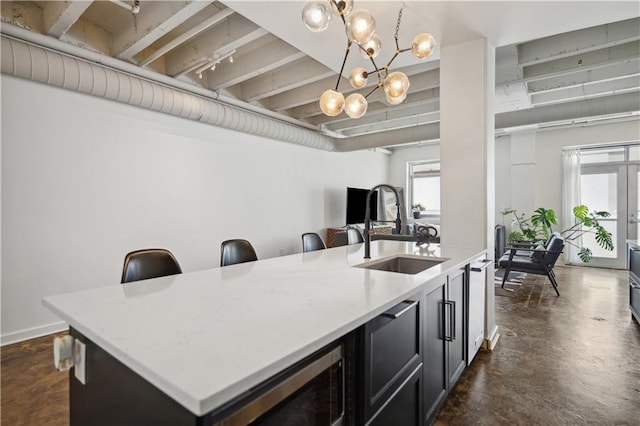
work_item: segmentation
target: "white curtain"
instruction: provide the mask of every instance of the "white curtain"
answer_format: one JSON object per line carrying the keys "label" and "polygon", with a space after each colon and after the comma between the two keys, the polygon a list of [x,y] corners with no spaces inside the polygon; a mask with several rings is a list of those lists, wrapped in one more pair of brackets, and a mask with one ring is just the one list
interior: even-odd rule
{"label": "white curtain", "polygon": [[[575,223],[575,218],[573,214],[573,207],[581,204],[580,177],[580,149],[567,149],[563,150],[563,191],[562,214],[561,218],[562,222],[562,228],[566,229]],[[577,256],[578,250],[573,246],[569,244],[565,244],[564,252],[565,264],[572,264],[580,262]],[[576,244],[581,245],[581,241],[575,240]]]}

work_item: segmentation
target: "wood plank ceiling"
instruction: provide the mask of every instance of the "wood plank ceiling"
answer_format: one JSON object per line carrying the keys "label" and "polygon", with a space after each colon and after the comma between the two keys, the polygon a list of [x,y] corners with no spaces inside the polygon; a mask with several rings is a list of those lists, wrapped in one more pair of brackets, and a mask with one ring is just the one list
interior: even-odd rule
{"label": "wood plank ceiling", "polygon": [[[140,1],[138,13],[133,14],[134,1],[1,1],[2,24],[13,24],[174,78],[316,126],[318,131],[341,138],[364,135],[422,125],[437,125],[439,121],[439,60],[417,61],[397,68],[409,76],[411,83],[409,94],[402,104],[394,106],[388,104],[381,89],[368,96],[368,113],[360,119],[350,119],[343,113],[336,117],[323,116],[318,105],[319,94],[335,85],[344,47],[335,45],[335,66],[328,66],[253,22],[234,9],[234,2],[184,1]],[[640,88],[640,18],[632,16],[626,19],[498,47],[496,51],[496,128],[501,131],[524,126],[540,127],[602,119],[624,119],[638,115],[638,92]],[[596,99],[611,109],[592,108],[594,113],[585,112],[585,104]],[[340,86],[345,95],[354,91],[343,76]],[[398,6],[395,2],[389,12],[394,21]],[[429,29],[408,29],[412,35]],[[370,80],[365,93],[377,83]],[[286,24],[304,26],[300,20]],[[292,3],[299,10],[303,3]]]}

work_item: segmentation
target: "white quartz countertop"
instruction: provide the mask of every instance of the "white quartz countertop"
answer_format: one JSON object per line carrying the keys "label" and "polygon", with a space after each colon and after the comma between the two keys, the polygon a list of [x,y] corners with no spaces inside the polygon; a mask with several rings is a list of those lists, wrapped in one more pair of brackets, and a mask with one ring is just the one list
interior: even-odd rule
{"label": "white quartz countertop", "polygon": [[410,275],[351,267],[363,263],[364,244],[359,244],[148,280],[47,297],[42,303],[74,328],[196,415],[204,415],[349,332],[428,285],[444,274],[476,259],[484,250],[434,246],[420,249],[412,242],[376,241],[371,244],[371,261],[401,253],[451,259],[419,274]]}

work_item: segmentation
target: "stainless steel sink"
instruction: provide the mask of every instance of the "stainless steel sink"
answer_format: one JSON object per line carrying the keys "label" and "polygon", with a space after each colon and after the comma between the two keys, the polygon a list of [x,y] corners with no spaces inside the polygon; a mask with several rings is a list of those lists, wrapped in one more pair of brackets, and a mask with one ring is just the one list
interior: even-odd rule
{"label": "stainless steel sink", "polygon": [[361,268],[407,274],[416,274],[438,265],[450,259],[444,258],[425,258],[417,256],[401,255],[379,260],[376,260],[353,266]]}

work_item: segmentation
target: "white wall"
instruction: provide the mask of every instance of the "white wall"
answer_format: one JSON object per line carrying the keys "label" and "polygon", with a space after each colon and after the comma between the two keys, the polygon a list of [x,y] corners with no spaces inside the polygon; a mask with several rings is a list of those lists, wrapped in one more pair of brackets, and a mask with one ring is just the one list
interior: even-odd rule
{"label": "white wall", "polygon": [[79,94],[3,75],[2,83],[2,269],[2,344],[61,329],[58,319],[40,305],[43,296],[119,283],[124,255],[133,249],[164,246],[175,254],[185,272],[218,266],[220,242],[230,238],[247,238],[253,243],[260,259],[301,251],[300,233],[345,224],[346,186],[369,187],[388,180],[388,156],[374,152],[332,153],[261,138]]}
{"label": "white wall", "polygon": [[[544,207],[554,209],[558,215],[559,221],[562,204],[562,148],[567,146],[590,145],[640,140],[640,119],[602,125],[537,131],[523,135],[517,134],[496,138],[496,223],[508,225],[511,220],[503,218],[500,212],[508,207],[515,208],[521,213],[530,214],[536,207]],[[522,143],[526,144],[531,156],[529,162],[524,161],[522,155],[515,155],[514,151],[523,151]],[[522,173],[522,162],[526,162],[530,170],[526,173]],[[532,150],[529,144],[534,144]]]}

